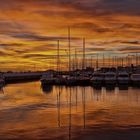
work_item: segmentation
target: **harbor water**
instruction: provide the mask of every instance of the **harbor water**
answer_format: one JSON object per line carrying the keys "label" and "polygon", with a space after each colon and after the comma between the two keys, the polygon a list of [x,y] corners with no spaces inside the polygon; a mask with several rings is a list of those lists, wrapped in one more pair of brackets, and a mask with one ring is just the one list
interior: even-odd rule
{"label": "harbor water", "polygon": [[140,140],[140,89],[132,87],[128,87],[128,89],[120,89],[117,87],[113,89],[107,89],[103,87],[100,89],[96,89],[90,86],[88,87],[76,87],[54,86],[42,88],[40,82],[33,82],[13,84],[6,85],[0,92],[0,140],[19,140],[17,139],[24,140],[32,139],[35,140],[41,139],[50,140],[71,140],[69,139],[76,140],[80,139],[83,140],[125,140],[133,140],[131,139]]}

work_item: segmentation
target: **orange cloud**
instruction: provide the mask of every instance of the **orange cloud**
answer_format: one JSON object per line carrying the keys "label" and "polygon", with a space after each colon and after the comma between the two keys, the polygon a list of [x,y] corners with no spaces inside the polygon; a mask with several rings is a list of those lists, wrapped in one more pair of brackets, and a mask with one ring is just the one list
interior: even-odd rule
{"label": "orange cloud", "polygon": [[67,37],[67,27],[71,25],[72,47],[72,55],[74,55],[75,47],[77,50],[79,60],[82,56],[82,38],[85,37],[86,39],[86,52],[88,57],[96,54],[97,53],[101,54],[103,53],[108,54],[109,52],[116,53],[129,53],[140,52],[139,45],[140,47],[140,20],[139,16],[140,12],[138,6],[140,3],[136,0],[124,0],[126,1],[118,0],[117,2],[114,0],[107,0],[106,2],[103,0],[70,0],[72,1],[66,0],[23,0],[1,0],[0,5],[0,63],[3,64],[1,68],[4,70],[17,70],[21,69],[21,65],[23,66],[22,69],[26,68],[33,69],[33,66],[36,65],[38,69],[44,69],[48,67],[54,67],[56,62],[55,58],[57,53],[57,40],[60,39],[60,52],[62,59],[62,63],[67,66],[67,51],[68,46]]}

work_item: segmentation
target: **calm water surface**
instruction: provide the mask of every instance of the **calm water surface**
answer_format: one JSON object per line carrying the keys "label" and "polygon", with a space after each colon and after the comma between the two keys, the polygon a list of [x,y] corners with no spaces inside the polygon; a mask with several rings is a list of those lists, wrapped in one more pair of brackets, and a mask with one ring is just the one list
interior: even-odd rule
{"label": "calm water surface", "polygon": [[107,90],[104,88],[97,90],[91,87],[74,87],[70,88],[66,87],[49,87],[46,89],[42,89],[39,82],[31,82],[29,83],[13,84],[5,86],[0,92],[0,140],[9,139],[22,139],[26,140],[31,139],[45,139],[52,140],[50,139],[63,140],[75,139],[86,140],[91,140],[95,139],[100,140],[108,139],[117,140],[127,140],[136,139],[140,140],[140,89],[132,88],[131,87],[126,90],[121,90],[118,88],[111,90]]}

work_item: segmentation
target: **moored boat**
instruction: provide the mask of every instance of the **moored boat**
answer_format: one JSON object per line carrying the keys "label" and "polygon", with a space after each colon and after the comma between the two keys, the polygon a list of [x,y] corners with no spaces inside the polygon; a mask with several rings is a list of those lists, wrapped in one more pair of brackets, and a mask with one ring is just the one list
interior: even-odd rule
{"label": "moored boat", "polygon": [[129,74],[126,72],[120,72],[117,77],[117,81],[119,85],[128,85],[130,81]]}
{"label": "moored boat", "polygon": [[104,77],[104,73],[99,72],[95,72],[93,75],[93,77],[91,79],[91,84],[94,86],[102,86],[103,85]]}
{"label": "moored boat", "polygon": [[66,77],[65,77],[61,75],[57,75],[55,78],[55,84],[58,85],[66,85]]}
{"label": "moored boat", "polygon": [[66,79],[66,85],[69,86],[76,86],[77,82],[76,77],[74,76],[67,76]]}
{"label": "moored boat", "polygon": [[55,83],[55,79],[53,75],[53,74],[48,72],[48,73],[43,74],[41,78],[41,84],[44,85],[53,85]]}
{"label": "moored boat", "polygon": [[90,85],[90,78],[89,77],[79,76],[80,77],[76,77],[77,85],[82,86],[86,86]]}
{"label": "moored boat", "polygon": [[108,72],[106,73],[105,74],[105,79],[104,79],[106,87],[107,86],[115,86],[116,84],[116,79],[117,81],[116,74],[117,73],[112,72]]}
{"label": "moored boat", "polygon": [[137,86],[140,87],[140,74],[132,74],[131,77],[131,81],[133,86]]}

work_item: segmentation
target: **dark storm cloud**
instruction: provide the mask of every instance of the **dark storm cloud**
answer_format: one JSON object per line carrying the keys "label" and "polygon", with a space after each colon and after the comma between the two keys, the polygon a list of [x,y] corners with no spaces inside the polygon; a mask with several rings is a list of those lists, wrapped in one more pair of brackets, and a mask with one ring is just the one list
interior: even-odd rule
{"label": "dark storm cloud", "polygon": [[[72,7],[78,10],[80,10],[86,12],[87,12],[92,15],[93,14],[101,15],[112,14],[118,14],[135,15],[140,15],[140,7],[139,9],[140,1],[138,0],[30,0],[26,1],[20,0],[1,0],[0,3],[0,8],[3,9],[3,8],[10,9],[16,8],[18,9],[22,9],[22,5],[25,4],[40,5],[42,6],[47,5],[64,6]],[[44,9],[42,9],[43,13],[45,13]]]}
{"label": "dark storm cloud", "polygon": [[[9,34],[11,35],[11,36],[16,38],[28,40],[33,41],[51,41],[64,40],[62,41],[67,40],[68,40],[68,37],[54,36],[44,36],[33,33],[20,33],[22,34],[18,33]],[[72,37],[71,39],[76,40],[79,38]]]}
{"label": "dark storm cloud", "polygon": [[140,15],[140,8],[139,10],[140,1],[138,0],[95,0],[97,1],[93,0],[85,0],[87,1],[82,0],[78,0],[73,2],[73,5],[82,10],[86,11],[91,12],[91,14],[103,15],[110,14],[118,14],[135,15]]}

